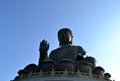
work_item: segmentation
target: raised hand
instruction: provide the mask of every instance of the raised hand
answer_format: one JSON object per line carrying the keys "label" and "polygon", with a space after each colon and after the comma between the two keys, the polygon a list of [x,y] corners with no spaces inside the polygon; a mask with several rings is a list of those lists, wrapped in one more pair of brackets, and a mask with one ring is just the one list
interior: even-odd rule
{"label": "raised hand", "polygon": [[39,51],[42,53],[47,53],[47,52],[49,48],[49,42],[48,44],[46,40],[42,40],[40,43]]}
{"label": "raised hand", "polygon": [[40,53],[40,57],[39,61],[38,66],[40,66],[42,61],[44,61],[47,57],[47,52],[49,48],[49,42],[48,44],[46,40],[42,40],[40,43],[39,51]]}

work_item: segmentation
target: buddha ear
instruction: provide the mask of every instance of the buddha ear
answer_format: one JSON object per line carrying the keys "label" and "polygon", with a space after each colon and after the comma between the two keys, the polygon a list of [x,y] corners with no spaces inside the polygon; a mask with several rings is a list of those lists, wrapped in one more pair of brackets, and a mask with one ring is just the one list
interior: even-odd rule
{"label": "buddha ear", "polygon": [[72,38],[73,40],[73,35]]}
{"label": "buddha ear", "polygon": [[72,41],[73,40],[73,36],[71,36]]}

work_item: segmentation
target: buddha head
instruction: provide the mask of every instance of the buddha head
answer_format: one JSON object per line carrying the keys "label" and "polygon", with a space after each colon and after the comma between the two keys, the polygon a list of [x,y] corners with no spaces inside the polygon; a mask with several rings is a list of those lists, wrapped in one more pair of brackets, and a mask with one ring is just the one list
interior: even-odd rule
{"label": "buddha head", "polygon": [[66,28],[63,28],[59,30],[58,33],[58,37],[59,45],[61,46],[67,44],[72,44],[72,38],[73,40],[72,31],[70,29]]}

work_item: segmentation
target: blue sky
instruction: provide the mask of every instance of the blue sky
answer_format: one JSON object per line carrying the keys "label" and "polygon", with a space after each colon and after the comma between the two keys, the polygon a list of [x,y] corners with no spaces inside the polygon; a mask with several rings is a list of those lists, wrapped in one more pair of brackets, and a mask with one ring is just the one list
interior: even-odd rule
{"label": "blue sky", "polygon": [[112,79],[114,79],[117,81],[120,79],[119,70],[120,66],[119,61],[120,63],[120,50],[119,52],[120,46],[120,1],[118,0],[0,0],[0,55],[1,53],[0,61],[1,67],[0,73],[2,73],[1,76],[0,81],[8,81],[14,79],[14,77],[18,75],[17,74],[18,70],[22,69],[27,65],[32,63],[37,64],[38,64],[39,54],[38,47],[39,49],[39,44],[41,40],[45,39],[49,42],[50,46],[49,52],[54,49],[58,47],[57,32],[60,29],[66,27],[71,29],[73,33],[74,38],[73,39],[73,44],[82,46],[87,52],[89,56],[94,56],[97,60],[98,65],[103,67],[104,68],[106,72],[108,72],[112,75]]}

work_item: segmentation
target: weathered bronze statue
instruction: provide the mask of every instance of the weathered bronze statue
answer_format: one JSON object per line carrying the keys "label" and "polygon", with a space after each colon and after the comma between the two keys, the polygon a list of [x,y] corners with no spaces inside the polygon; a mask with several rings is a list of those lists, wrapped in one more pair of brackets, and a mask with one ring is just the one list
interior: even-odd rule
{"label": "weathered bronze statue", "polygon": [[[71,30],[67,28],[64,28],[58,31],[59,48],[56,49],[51,52],[48,58],[50,60],[55,61],[53,62],[57,63],[62,60],[65,59],[69,59],[74,61],[77,60],[82,59],[86,54],[85,50],[80,46],[78,46],[72,45],[72,41],[73,37]],[[49,43],[48,45],[47,41],[43,40],[40,44],[40,50],[39,48],[40,53],[40,57],[39,64],[47,58],[47,52],[49,47]]]}

